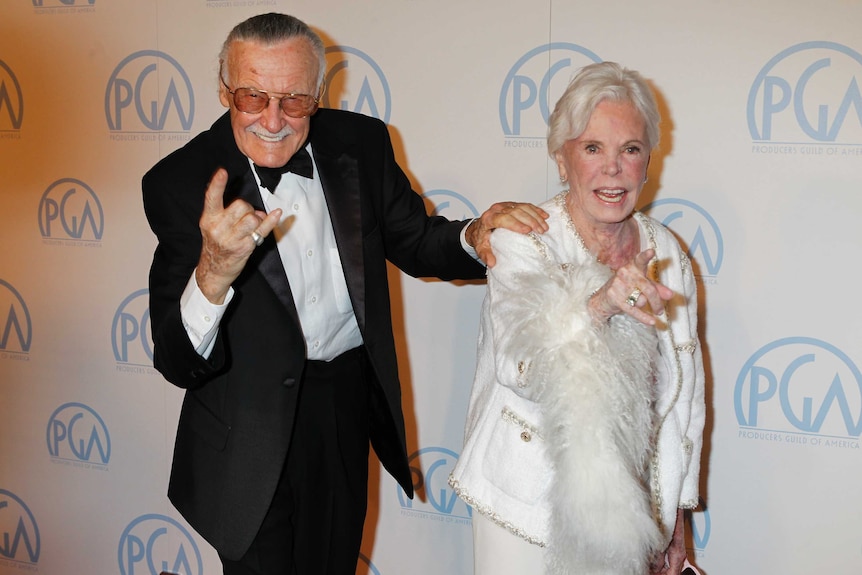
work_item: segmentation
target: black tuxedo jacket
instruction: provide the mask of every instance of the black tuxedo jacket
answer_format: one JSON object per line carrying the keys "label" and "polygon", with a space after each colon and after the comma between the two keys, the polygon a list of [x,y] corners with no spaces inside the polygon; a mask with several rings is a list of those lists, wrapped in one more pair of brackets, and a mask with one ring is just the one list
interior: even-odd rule
{"label": "black tuxedo jacket", "polygon": [[[255,536],[271,501],[287,454],[306,354],[305,345],[287,277],[271,235],[257,248],[233,286],[235,294],[221,324],[213,353],[205,360],[194,351],[181,321],[179,298],[199,259],[201,247],[199,224],[206,186],[218,166],[229,172],[224,204],[238,197],[263,210],[260,195],[248,162],[235,145],[227,113],[212,126],[156,165],[143,178],[144,209],[158,241],[150,273],[150,307],[155,366],[168,381],[187,390],[178,425],[169,490],[171,501],[194,528],[222,554],[234,560],[242,556]],[[410,275],[464,280],[484,277],[485,269],[462,250],[459,235],[464,223],[428,216],[424,205],[395,161],[386,126],[378,120],[348,112],[322,109],[312,118],[309,136],[334,230],[346,282],[378,391],[372,400],[371,442],[381,462],[408,494],[412,495],[391,318],[386,259]]]}

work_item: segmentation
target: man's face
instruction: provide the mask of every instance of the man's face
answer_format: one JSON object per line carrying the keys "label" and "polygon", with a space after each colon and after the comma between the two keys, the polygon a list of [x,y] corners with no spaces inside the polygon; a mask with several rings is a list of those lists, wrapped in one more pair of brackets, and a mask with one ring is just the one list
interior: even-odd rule
{"label": "man's face", "polygon": [[[316,95],[319,67],[318,59],[310,43],[303,38],[293,38],[270,46],[255,42],[243,41],[234,42],[230,47],[224,80],[232,91],[238,88],[253,88],[277,96],[292,93]],[[294,118],[286,115],[282,110],[277,99],[272,99],[263,111],[252,114],[241,112],[234,106],[233,97],[222,83],[219,94],[221,103],[230,108],[230,118],[235,139],[240,151],[258,165],[268,167],[282,167],[305,142],[309,131],[310,117]]]}

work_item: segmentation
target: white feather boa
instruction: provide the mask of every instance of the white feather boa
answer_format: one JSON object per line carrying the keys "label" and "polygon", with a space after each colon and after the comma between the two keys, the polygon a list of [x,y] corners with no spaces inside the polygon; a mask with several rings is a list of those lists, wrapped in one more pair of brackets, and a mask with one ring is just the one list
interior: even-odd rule
{"label": "white feather boa", "polygon": [[549,263],[541,274],[520,274],[513,307],[526,315],[518,320],[524,327],[511,343],[532,359],[527,374],[527,384],[544,411],[544,432],[553,469],[550,503],[552,517],[548,545],[548,572],[557,575],[640,575],[647,572],[649,556],[666,543],[657,523],[649,488],[649,466],[654,429],[653,418],[654,366],[658,352],[656,331],[624,315],[615,316],[607,325],[595,326],[585,305],[593,291],[606,282],[611,271],[594,261],[584,266],[562,266]]}

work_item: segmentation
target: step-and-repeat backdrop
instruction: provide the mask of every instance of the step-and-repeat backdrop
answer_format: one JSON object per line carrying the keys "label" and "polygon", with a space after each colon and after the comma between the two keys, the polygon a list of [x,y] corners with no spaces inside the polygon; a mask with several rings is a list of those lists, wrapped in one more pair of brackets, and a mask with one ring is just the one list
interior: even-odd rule
{"label": "step-and-repeat backdrop", "polygon": [[[544,141],[549,110],[575,69],[597,60],[613,60],[641,71],[655,85],[663,116],[661,148],[653,155],[641,208],[667,224],[688,247],[699,277],[702,333],[708,368],[708,406],[701,507],[689,515],[691,556],[707,574],[862,574],[862,514],[860,434],[862,430],[862,221],[862,3],[848,0],[591,2],[572,0],[470,0],[341,2],[332,0],[4,0],[0,20],[0,555],[0,573],[155,575],[163,570],[188,575],[219,574],[218,556],[171,508],[165,493],[181,394],[152,369],[146,276],[155,242],[143,216],[139,178],[155,161],[181,146],[223,112],[217,98],[217,51],[232,25],[260,11],[287,11],[309,22],[326,41],[328,63],[326,104],[381,118],[389,124],[400,162],[431,210],[453,218],[474,217],[498,199],[542,201],[560,190]],[[392,270],[395,317],[417,499],[409,501],[391,478],[374,466],[369,517],[357,573],[380,575],[471,573],[471,511],[446,485],[446,476],[459,456],[484,286],[415,280]]]}

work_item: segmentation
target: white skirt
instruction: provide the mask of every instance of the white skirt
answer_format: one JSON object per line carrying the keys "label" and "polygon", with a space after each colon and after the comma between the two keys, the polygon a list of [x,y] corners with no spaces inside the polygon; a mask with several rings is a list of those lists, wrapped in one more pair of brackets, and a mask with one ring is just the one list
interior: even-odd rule
{"label": "white skirt", "polygon": [[540,575],[545,573],[544,548],[532,544],[510,532],[474,510],[472,518],[474,561],[474,575]]}

